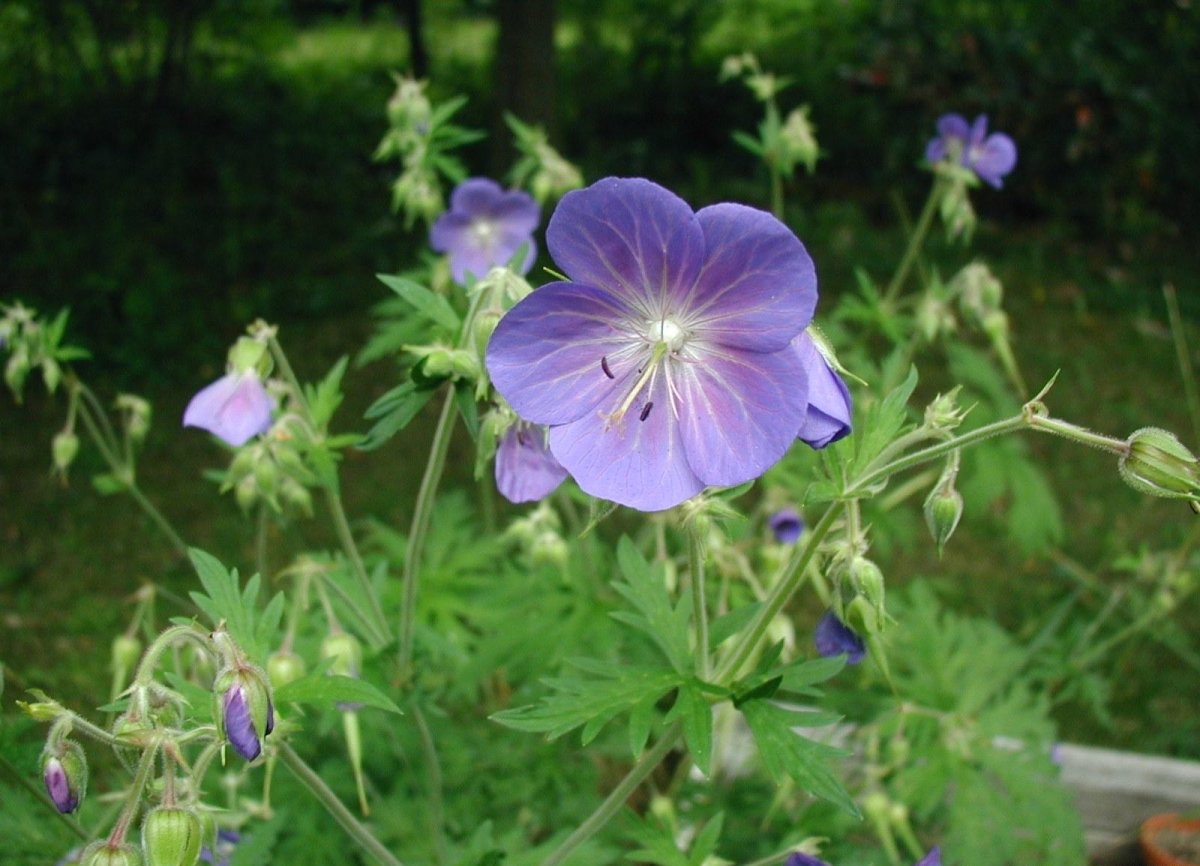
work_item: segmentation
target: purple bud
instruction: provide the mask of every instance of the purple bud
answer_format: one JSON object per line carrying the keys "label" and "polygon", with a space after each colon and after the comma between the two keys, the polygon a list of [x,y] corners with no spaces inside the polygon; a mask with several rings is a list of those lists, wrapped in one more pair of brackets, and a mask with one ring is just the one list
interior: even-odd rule
{"label": "purple bud", "polygon": [[805,420],[797,436],[813,449],[821,449],[851,433],[852,402],[849,390],[842,379],[826,359],[806,330],[792,341],[792,346],[801,359],[808,381],[808,405]]}
{"label": "purple bud", "polygon": [[826,862],[816,857],[803,852],[796,851],[790,854],[785,862],[785,866],[830,866]]}
{"label": "purple bud", "polygon": [[60,813],[70,813],[76,810],[79,804],[78,792],[73,790],[65,769],[58,758],[52,757],[46,760],[43,769],[43,777],[48,794]]}
{"label": "purple bud", "polygon": [[183,425],[197,427],[206,430],[234,447],[239,447],[256,435],[262,434],[270,427],[274,401],[267,392],[259,376],[252,369],[239,373],[229,373],[201,390],[190,400],[183,417]]}
{"label": "purple bud", "polygon": [[768,524],[777,542],[784,544],[794,544],[799,538],[804,528],[804,522],[799,513],[794,508],[788,507],[775,512],[768,519]]}
{"label": "purple bud", "polygon": [[221,694],[220,701],[221,724],[228,741],[240,755],[248,761],[256,760],[262,752],[262,739],[274,729],[273,707],[263,676],[259,675],[251,668],[244,668],[235,672],[229,684]]}
{"label": "purple bud", "polygon": [[915,864],[915,866],[941,866],[940,846],[934,845],[924,857]]}
{"label": "purple bud", "polygon": [[85,794],[88,773],[86,759],[81,747],[76,743],[69,740],[64,740],[44,754],[42,764],[43,779],[48,795],[60,813],[71,813],[77,809]]}
{"label": "purple bud", "polygon": [[865,656],[865,645],[862,639],[839,619],[832,611],[826,611],[818,623],[814,632],[814,643],[819,654],[826,657],[846,655],[848,664],[859,664]]}

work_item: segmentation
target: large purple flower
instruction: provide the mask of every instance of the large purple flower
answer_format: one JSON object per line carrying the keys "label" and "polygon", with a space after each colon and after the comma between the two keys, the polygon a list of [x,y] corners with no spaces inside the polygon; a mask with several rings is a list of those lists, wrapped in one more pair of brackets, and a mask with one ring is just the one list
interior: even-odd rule
{"label": "large purple flower", "polygon": [[437,219],[430,231],[430,243],[434,250],[449,254],[452,278],[461,285],[466,282],[468,273],[481,280],[493,266],[506,264],[522,246],[526,246],[526,253],[520,269],[522,274],[527,273],[536,258],[536,246],[532,236],[540,220],[540,209],[531,196],[518,190],[505,191],[495,182],[486,178],[471,178],[459,184],[451,194],[450,209]]}
{"label": "large purple flower", "polygon": [[546,428],[519,421],[507,430],[497,449],[495,465],[495,477],[498,489],[507,500],[514,503],[523,503],[541,500],[554,491],[567,476],[567,472],[549,451]]}
{"label": "large purple flower", "polygon": [[265,432],[270,427],[274,401],[267,392],[259,376],[252,369],[239,373],[229,373],[202,389],[189,401],[183,417],[183,425],[202,428],[235,447],[241,446],[252,437]]}
{"label": "large purple flower", "polygon": [[570,281],[547,284],[522,300],[502,318],[487,349],[487,366],[495,386],[525,421],[550,426],[550,451],[588,494],[646,511],[667,509],[699,493],[707,485],[733,486],[756,477],[781,458],[806,420],[808,388],[804,365],[790,345],[811,320],[817,298],[814,266],[803,245],[787,227],[767,213],[736,204],[719,204],[695,212],[674,194],[647,180],[610,178],[564,196],[549,224],[547,242],[555,261]]}
{"label": "large purple flower", "polygon": [[809,334],[805,331],[793,341],[792,346],[803,364],[808,380],[808,406],[804,423],[798,437],[814,449],[821,449],[851,433],[852,402],[849,390],[839,375],[834,371]]}
{"label": "large purple flower", "polygon": [[1007,135],[1000,133],[987,134],[987,115],[979,115],[971,125],[959,114],[945,114],[937,122],[938,136],[930,141],[926,150],[926,159],[931,163],[948,160],[972,170],[982,180],[998,189],[1003,186],[1002,178],[1014,169],[1017,159],[1017,149],[1013,140]]}

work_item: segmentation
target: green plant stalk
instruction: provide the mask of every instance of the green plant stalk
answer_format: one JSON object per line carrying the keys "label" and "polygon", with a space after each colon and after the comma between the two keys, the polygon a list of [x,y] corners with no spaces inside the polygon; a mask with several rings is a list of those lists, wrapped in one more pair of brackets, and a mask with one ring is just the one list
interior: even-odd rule
{"label": "green plant stalk", "polygon": [[197,626],[189,625],[175,625],[167,628],[147,647],[140,661],[133,680],[134,685],[147,686],[152,680],[154,671],[163,652],[178,638],[188,639],[194,642],[211,655],[214,649],[210,645],[208,635]]}
{"label": "green plant stalk", "polygon": [[917,257],[927,235],[939,202],[942,198],[944,186],[940,177],[935,177],[930,193],[920,214],[915,228],[910,236],[908,245],[896,270],[883,295],[884,303],[893,301],[900,291]]}
{"label": "green plant stalk", "polygon": [[[339,542],[352,565],[352,570],[361,592],[370,605],[369,618],[363,616],[357,605],[352,606],[356,615],[363,620],[362,624],[371,634],[376,647],[391,640],[391,634],[377,594],[375,593],[350,527],[336,482],[322,485]],[[309,424],[315,428],[315,420],[301,385],[276,337],[271,335],[268,344],[272,356],[294,397],[304,413]]]}
{"label": "green plant stalk", "polygon": [[116,846],[122,844],[129,829],[138,814],[145,789],[156,764],[158,752],[162,743],[157,740],[143,751],[133,782],[127,795],[119,817],[115,823],[109,837],[109,845]]}
{"label": "green plant stalk", "polygon": [[402,603],[399,627],[400,645],[400,675],[403,682],[409,678],[412,660],[419,563],[432,517],[436,493],[444,468],[455,421],[455,393],[450,385],[436,426],[426,467],[415,504],[412,522],[406,546],[402,577]]}
{"label": "green plant stalk", "polygon": [[713,681],[719,684],[726,684],[737,675],[741,667],[751,655],[772,621],[803,582],[809,565],[822,541],[832,526],[837,515],[843,508],[843,504],[836,503],[830,505],[814,527],[803,545],[798,545],[792,555],[782,569],[779,577],[773,584],[768,598],[717,669]]}
{"label": "green plant stalk", "polygon": [[287,743],[280,743],[276,748],[284,764],[300,783],[304,785],[356,843],[360,845],[369,855],[384,866],[403,866],[403,862],[398,859],[364,826],[356,819],[324,781]]}
{"label": "green plant stalk", "polygon": [[44,805],[66,826],[79,838],[85,842],[90,838],[87,832],[74,817],[66,814],[60,813],[46,794],[27,778],[25,774],[12,764],[8,758],[0,753],[0,766],[13,781],[22,787],[35,799]]}
{"label": "green plant stalk", "polygon": [[1200,393],[1198,393],[1195,373],[1191,360],[1175,288],[1172,284],[1168,283],[1163,286],[1164,298],[1166,302],[1169,320],[1190,417],[1194,439],[1200,440]]}
{"label": "green plant stalk", "polygon": [[437,860],[440,864],[448,861],[445,833],[443,778],[435,744],[431,730],[420,707],[414,702],[411,708],[425,757],[428,775],[429,800],[428,805],[430,829],[434,840]]}
{"label": "green plant stalk", "polygon": [[643,753],[637,762],[592,814],[555,848],[542,862],[541,866],[558,866],[574,850],[602,829],[623,807],[627,799],[652,772],[673,748],[681,736],[682,726],[678,721],[665,730],[653,747]]}
{"label": "green plant stalk", "polygon": [[709,666],[709,634],[707,610],[705,594],[705,563],[706,553],[704,544],[696,527],[691,525],[688,530],[688,548],[691,578],[690,583],[690,591],[696,635],[696,676],[703,681],[707,678]]}

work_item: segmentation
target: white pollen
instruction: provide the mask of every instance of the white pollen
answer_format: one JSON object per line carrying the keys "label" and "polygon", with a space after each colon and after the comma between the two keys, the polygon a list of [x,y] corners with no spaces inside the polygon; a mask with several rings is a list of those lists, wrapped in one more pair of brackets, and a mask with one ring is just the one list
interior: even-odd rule
{"label": "white pollen", "polygon": [[470,226],[470,231],[474,238],[479,242],[486,245],[492,238],[495,233],[495,226],[491,221],[482,219],[473,220]]}
{"label": "white pollen", "polygon": [[687,334],[678,324],[671,319],[666,318],[650,322],[648,329],[650,338],[656,342],[665,343],[669,351],[675,352],[681,348],[686,340]]}

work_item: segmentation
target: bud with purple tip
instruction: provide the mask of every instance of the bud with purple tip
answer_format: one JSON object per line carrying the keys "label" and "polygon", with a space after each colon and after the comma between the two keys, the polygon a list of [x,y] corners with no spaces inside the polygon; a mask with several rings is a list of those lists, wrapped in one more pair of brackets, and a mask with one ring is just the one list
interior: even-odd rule
{"label": "bud with purple tip", "polygon": [[263,740],[274,728],[274,714],[267,677],[258,669],[248,665],[242,665],[229,669],[218,676],[215,688],[217,704],[214,714],[220,731],[239,754],[248,761],[256,760],[261,754]]}
{"label": "bud with purple tip", "polygon": [[774,536],[775,540],[781,544],[793,544],[798,540],[804,529],[804,521],[795,508],[785,507],[774,513],[768,519],[768,524]]}
{"label": "bud with purple tip", "polygon": [[42,758],[42,769],[43,779],[48,795],[60,813],[71,813],[77,809],[85,795],[88,777],[88,769],[85,755],[79,744],[69,740],[62,740],[56,745],[47,749]]}
{"label": "bud with purple tip", "polygon": [[831,611],[825,611],[814,632],[814,643],[819,654],[825,657],[847,655],[847,664],[859,664],[865,656],[865,645],[861,637],[846,625]]}

